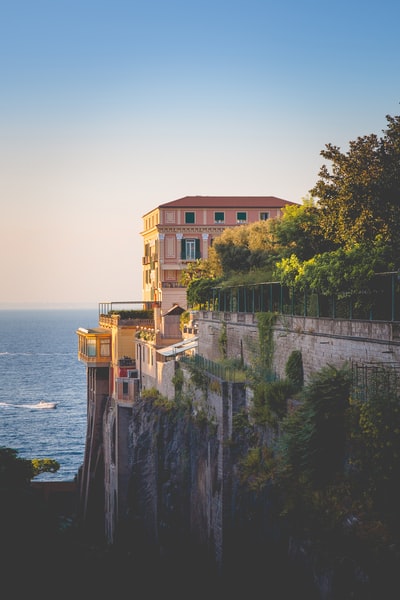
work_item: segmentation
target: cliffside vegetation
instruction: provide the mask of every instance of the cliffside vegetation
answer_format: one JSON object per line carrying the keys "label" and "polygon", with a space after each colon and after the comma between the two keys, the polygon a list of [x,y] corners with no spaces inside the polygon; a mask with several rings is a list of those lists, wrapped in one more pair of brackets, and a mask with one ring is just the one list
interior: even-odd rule
{"label": "cliffside vegetation", "polygon": [[380,369],[370,381],[368,397],[358,398],[349,366],[345,365],[340,369],[328,366],[321,368],[304,387],[301,354],[294,351],[286,364],[287,378],[281,381],[259,381],[253,384],[254,398],[249,413],[242,412],[235,417],[233,439],[241,440],[241,450],[237,449],[237,471],[242,493],[253,497],[252,510],[261,510],[267,501],[264,492],[273,500],[276,523],[296,539],[309,541],[332,567],[353,569],[360,568],[368,581],[369,593],[392,582],[400,562],[400,485],[398,475],[400,468],[400,391],[394,380],[396,375],[390,367]]}
{"label": "cliffside vegetation", "polygon": [[[323,368],[304,388],[301,356],[293,354],[288,362],[285,381],[275,381],[269,367],[273,347],[268,338],[271,315],[258,314],[262,342],[252,370],[253,403],[250,410],[238,413],[234,419],[235,440],[243,444],[237,451],[237,471],[243,493],[252,495],[251,507],[262,511],[266,500],[264,490],[273,501],[277,521],[300,539],[312,540],[330,559],[349,571],[358,565],[369,576],[372,594],[389,587],[400,564],[400,519],[396,507],[399,503],[400,411],[399,386],[387,384],[394,378],[391,368],[378,372],[367,398],[360,399],[353,388],[350,369]],[[188,288],[188,303],[201,308],[212,296],[212,287],[233,287],[249,283],[277,281],[296,290],[314,290],[327,296],[347,297],[359,295],[357,302],[367,303],[367,292],[376,286],[376,274],[397,271],[400,264],[400,116],[388,116],[386,129],[381,137],[371,134],[350,142],[347,153],[328,143],[320,155],[330,164],[321,166],[318,181],[301,205],[285,208],[282,218],[224,231],[211,248],[207,262],[213,275],[205,279],[208,267],[203,264],[200,284],[195,271],[191,275]]]}
{"label": "cliffside vegetation", "polygon": [[318,180],[301,205],[284,208],[282,218],[264,221],[225,230],[214,242],[207,260],[200,260],[183,275],[189,304],[194,307],[204,305],[212,297],[211,288],[272,281],[277,281],[300,290],[311,289],[324,294],[349,294],[373,286],[374,273],[396,271],[400,264],[400,117],[387,115],[387,128],[381,138],[372,133],[350,142],[346,153],[329,143],[320,154],[330,165],[325,164],[321,167]]}

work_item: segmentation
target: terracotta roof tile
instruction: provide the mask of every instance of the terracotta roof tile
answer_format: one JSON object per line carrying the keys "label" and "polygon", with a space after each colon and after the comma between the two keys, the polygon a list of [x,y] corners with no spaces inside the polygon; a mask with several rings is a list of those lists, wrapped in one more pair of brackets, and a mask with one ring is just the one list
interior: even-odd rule
{"label": "terracotta roof tile", "polygon": [[188,196],[178,199],[159,205],[158,208],[167,208],[171,207],[182,208],[205,208],[209,207],[220,208],[237,208],[241,207],[252,208],[282,208],[283,206],[295,204],[294,202],[272,196]]}

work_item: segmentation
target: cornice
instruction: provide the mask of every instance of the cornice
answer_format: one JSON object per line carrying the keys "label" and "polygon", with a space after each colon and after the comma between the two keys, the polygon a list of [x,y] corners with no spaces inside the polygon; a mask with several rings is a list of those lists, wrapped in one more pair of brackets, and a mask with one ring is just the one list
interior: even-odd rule
{"label": "cornice", "polygon": [[199,234],[210,233],[220,233],[229,226],[225,225],[226,226],[212,226],[202,225],[198,226],[192,225],[191,226],[185,225],[175,225],[173,226],[163,226],[159,227],[159,232],[164,234],[169,233],[195,233]]}

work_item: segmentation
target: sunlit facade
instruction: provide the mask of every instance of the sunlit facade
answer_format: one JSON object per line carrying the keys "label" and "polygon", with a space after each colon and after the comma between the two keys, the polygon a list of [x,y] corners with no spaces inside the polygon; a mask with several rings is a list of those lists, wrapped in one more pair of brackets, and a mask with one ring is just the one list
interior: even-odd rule
{"label": "sunlit facade", "polygon": [[271,196],[188,196],[158,206],[143,216],[143,254],[142,261],[143,283],[143,301],[160,301],[162,311],[167,310],[175,304],[187,308],[186,289],[180,282],[181,273],[189,263],[199,259],[207,259],[209,250],[214,241],[225,229],[253,223],[257,221],[282,217],[282,208],[295,203]]}

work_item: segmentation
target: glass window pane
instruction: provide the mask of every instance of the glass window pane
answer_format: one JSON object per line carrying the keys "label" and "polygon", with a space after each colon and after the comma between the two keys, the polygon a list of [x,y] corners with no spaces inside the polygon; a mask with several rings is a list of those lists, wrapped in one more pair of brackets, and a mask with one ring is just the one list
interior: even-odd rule
{"label": "glass window pane", "polygon": [[195,260],[196,256],[195,247],[195,240],[193,239],[187,239],[186,241],[185,239],[186,245],[186,259],[189,260]]}
{"label": "glass window pane", "polygon": [[96,339],[88,339],[87,342],[87,356],[90,357],[95,357],[96,355]]}
{"label": "glass window pane", "polygon": [[105,357],[109,357],[110,355],[110,340],[108,339],[102,339],[100,342],[100,356]]}
{"label": "glass window pane", "polygon": [[185,223],[188,224],[194,224],[195,222],[195,213],[193,212],[186,212],[185,215]]}

